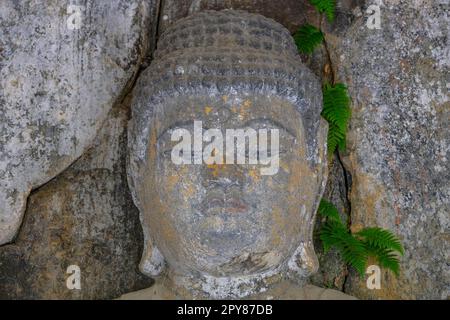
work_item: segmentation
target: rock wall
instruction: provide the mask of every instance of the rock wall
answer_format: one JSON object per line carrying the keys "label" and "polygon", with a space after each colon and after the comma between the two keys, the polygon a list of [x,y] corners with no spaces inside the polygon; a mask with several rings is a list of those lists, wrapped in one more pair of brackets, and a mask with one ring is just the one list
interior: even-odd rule
{"label": "rock wall", "polygon": [[98,131],[115,102],[119,100],[134,77],[151,41],[150,22],[153,12],[154,1],[135,0],[67,1],[56,0],[50,1],[35,0],[19,1],[5,0],[0,3],[0,139],[0,245],[12,241],[21,223],[30,190],[47,182],[65,169],[91,145]]}
{"label": "rock wall", "polygon": [[450,105],[449,98],[450,62],[449,41],[449,2],[420,0],[415,1],[385,0],[381,7],[381,29],[368,29],[364,18],[358,19],[335,48],[335,60],[341,80],[347,83],[352,101],[352,115],[348,140],[348,151],[344,159],[347,168],[351,173],[353,182],[350,196],[352,228],[355,232],[365,226],[380,226],[391,230],[399,236],[407,252],[401,260],[401,274],[398,279],[388,272],[384,272],[380,290],[367,290],[365,281],[352,273],[346,286],[346,291],[361,298],[432,299],[447,299],[450,293],[449,248],[450,169],[448,164],[450,135],[448,130]]}
{"label": "rock wall", "polygon": [[[0,298],[108,298],[149,286],[152,281],[136,272],[141,253],[142,235],[136,208],[132,204],[125,177],[126,133],[129,105],[121,100],[132,85],[140,64],[144,67],[158,27],[159,35],[176,20],[198,10],[234,8],[263,14],[283,24],[292,32],[306,22],[318,25],[320,18],[306,0],[224,0],[220,1],[162,0],[158,22],[159,0],[72,1],[74,5],[84,5],[81,17],[84,24],[78,30],[65,1],[0,1],[0,226],[0,243],[11,242],[0,247]],[[381,290],[367,290],[365,281],[347,269],[335,251],[323,256],[320,241],[315,242],[321,265],[319,271],[311,280],[315,285],[336,288],[361,298],[447,299],[449,295],[449,170],[448,166],[449,84],[449,4],[447,0],[384,0],[381,6],[381,30],[367,28],[366,7],[380,2],[375,0],[338,0],[336,21],[332,25],[324,23],[334,71],[340,80],[348,84],[352,101],[352,113],[347,152],[341,155],[345,169],[337,158],[331,168],[325,197],[332,200],[351,223],[354,231],[366,226],[377,225],[394,231],[401,239],[407,251],[401,262],[401,274],[398,279],[384,271]],[[312,57],[301,57],[319,77],[326,78],[327,53],[322,46]],[[82,290],[66,290],[66,267],[71,264],[79,264],[82,274]]]}
{"label": "rock wall", "polygon": [[[157,2],[152,0],[126,1],[73,1],[70,9],[66,1],[1,1],[0,6],[0,108],[0,233],[0,242],[13,241],[0,247],[0,299],[100,299],[117,297],[124,293],[152,285],[150,280],[137,271],[143,243],[138,213],[132,202],[125,175],[126,130],[130,106],[122,100],[131,87],[140,66],[144,63],[154,44],[156,28]],[[81,268],[81,290],[70,290],[66,287],[67,267],[73,264]],[[81,8],[79,21],[73,20],[74,8]],[[27,200],[29,190],[49,181],[33,191]],[[20,232],[15,234],[24,216]]]}
{"label": "rock wall", "polygon": [[[93,145],[85,154],[59,176],[31,193],[22,227],[14,243],[0,247],[0,299],[105,299],[117,297],[124,293],[145,288],[153,282],[138,271],[138,265],[142,251],[143,239],[138,210],[133,203],[128,189],[125,169],[126,131],[129,110],[129,106],[126,101],[112,110]],[[81,290],[70,290],[66,287],[67,269],[71,265],[80,266],[81,276]]]}

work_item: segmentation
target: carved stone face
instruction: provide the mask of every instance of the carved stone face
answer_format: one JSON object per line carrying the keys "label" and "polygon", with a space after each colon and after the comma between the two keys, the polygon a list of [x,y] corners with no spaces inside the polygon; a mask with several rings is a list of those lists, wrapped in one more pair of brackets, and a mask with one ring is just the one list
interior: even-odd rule
{"label": "carved stone face", "polygon": [[[141,270],[148,275],[158,275],[166,265],[173,280],[191,290],[198,290],[214,297],[242,296],[256,291],[275,275],[289,275],[294,273],[303,279],[318,267],[312,244],[312,229],[315,213],[326,181],[326,124],[320,119],[321,103],[320,82],[300,61],[289,33],[281,26],[263,17],[240,12],[226,11],[198,14],[181,22],[162,37],[152,65],[141,74],[135,87],[129,135],[130,158],[128,164],[129,183],[136,204],[139,208],[145,239]],[[228,160],[228,131],[234,129],[253,130],[257,143],[256,162],[249,164],[252,154],[246,145],[236,148],[237,158],[245,159],[244,164]],[[173,137],[182,129],[190,135],[189,149],[183,149],[184,164],[173,160],[173,152],[179,145],[181,137]],[[205,30],[214,34],[214,38],[202,34],[194,41],[184,43],[181,34],[185,29],[195,35],[193,28],[203,24],[210,25]],[[213,163],[206,160],[225,154],[225,163]],[[224,144],[211,146],[219,134],[223,137]],[[267,131],[267,145],[261,143],[261,133]],[[261,163],[261,157],[269,151],[269,162]],[[273,152],[273,141],[278,141],[279,153]],[[203,130],[195,130],[195,122],[200,122]],[[206,138],[213,128],[215,133],[213,139]],[[200,143],[200,155],[196,152],[195,143]],[[261,43],[255,48],[254,42],[257,37]],[[271,130],[277,130],[277,137]]]}
{"label": "carved stone face", "polygon": [[[279,99],[255,96],[250,99],[224,96],[219,99],[192,99],[164,107],[164,112],[156,112],[151,122],[152,129],[149,148],[145,180],[144,208],[148,208],[148,212],[144,212],[150,222],[148,226],[157,246],[174,270],[180,273],[192,273],[199,271],[215,276],[243,275],[259,272],[276,267],[291,257],[302,238],[302,221],[308,221],[305,210],[311,208],[315,190],[310,187],[314,178],[306,161],[304,131],[299,113],[293,105]],[[204,131],[208,128],[218,128],[226,137],[226,129],[251,128],[257,131],[263,128],[279,130],[279,171],[272,175],[263,175],[260,168],[269,166],[261,164],[174,164],[170,152],[179,141],[170,141],[174,129],[184,128],[193,133],[193,121],[202,121]]]}

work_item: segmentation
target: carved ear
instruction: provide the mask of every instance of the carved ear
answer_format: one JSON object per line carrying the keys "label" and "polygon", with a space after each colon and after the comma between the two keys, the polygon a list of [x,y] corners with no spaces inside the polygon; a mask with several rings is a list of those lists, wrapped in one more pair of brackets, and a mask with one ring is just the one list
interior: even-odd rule
{"label": "carved ear", "polygon": [[302,281],[311,275],[317,272],[319,265],[317,257],[314,250],[313,244],[310,240],[310,242],[302,242],[296,250],[291,258],[288,262],[288,275],[294,280],[298,281]]}
{"label": "carved ear", "polygon": [[139,267],[140,271],[146,275],[153,277],[160,275],[164,269],[165,265],[165,260],[164,258],[156,246],[155,246],[148,240],[146,240],[143,255]]}
{"label": "carved ear", "polygon": [[[144,247],[143,252],[139,266],[139,270],[144,274],[151,277],[155,277],[159,275],[163,272],[165,265],[165,259],[153,242],[147,228],[143,228],[144,242]],[[128,183],[134,204],[135,204],[139,211],[141,226],[145,219],[140,201],[135,186],[140,184],[136,183],[143,175],[139,170],[140,168],[131,156],[133,152],[133,145],[129,139],[128,144],[131,152],[127,154],[127,177]],[[129,130],[132,130],[132,124],[130,121],[129,126]]]}
{"label": "carved ear", "polygon": [[323,141],[323,144],[318,144],[319,151],[318,156],[320,160],[316,163],[317,176],[322,178],[317,183],[316,199],[310,211],[310,215],[306,220],[311,222],[306,227],[305,233],[307,237],[305,241],[301,242],[291,258],[288,262],[288,275],[297,281],[302,281],[311,275],[317,272],[319,266],[318,259],[315,253],[314,246],[312,241],[313,233],[318,207],[326,186],[326,182],[328,177],[327,152],[326,139],[328,128],[328,124],[324,119],[320,119],[320,124],[318,134],[318,141]]}

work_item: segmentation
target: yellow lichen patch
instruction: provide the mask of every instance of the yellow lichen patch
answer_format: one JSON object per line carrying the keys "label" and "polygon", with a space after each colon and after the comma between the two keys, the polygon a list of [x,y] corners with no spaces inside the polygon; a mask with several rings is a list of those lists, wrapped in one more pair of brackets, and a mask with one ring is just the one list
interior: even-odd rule
{"label": "yellow lichen patch", "polygon": [[[212,164],[207,164],[207,168],[212,169],[213,171],[212,173],[214,177],[217,177],[218,174],[220,169],[225,165],[223,164],[221,164],[214,163]],[[205,159],[206,164],[207,163],[212,162],[215,156],[220,152],[218,149],[214,148],[211,153],[211,154],[208,159]],[[222,163],[223,163],[223,154],[222,156]]]}
{"label": "yellow lichen patch", "polygon": [[227,95],[223,95],[222,98],[223,102],[226,103],[227,103],[228,99],[228,96]]}
{"label": "yellow lichen patch", "polygon": [[278,207],[273,207],[272,210],[272,234],[271,234],[274,247],[280,246],[281,242],[281,235],[285,233],[283,232],[284,228],[284,220],[281,213],[281,209]]}
{"label": "yellow lichen patch", "polygon": [[204,113],[207,115],[212,112],[213,108],[209,106],[205,106],[204,109]]}
{"label": "yellow lichen patch", "polygon": [[19,84],[19,81],[16,79],[14,79],[10,81],[10,83],[12,86],[17,88]]}
{"label": "yellow lichen patch", "polygon": [[221,172],[219,171],[224,169],[225,164],[219,164],[213,163],[215,164],[208,164],[207,167],[208,168],[212,170],[211,174],[215,177],[217,177],[219,174]]}
{"label": "yellow lichen patch", "polygon": [[252,104],[250,100],[246,99],[242,104],[239,111],[239,117],[244,118],[248,116],[250,109],[252,105]]}
{"label": "yellow lichen patch", "polygon": [[259,170],[256,168],[251,168],[248,172],[248,174],[254,181],[258,181],[260,178],[260,170]]}
{"label": "yellow lichen patch", "polygon": [[289,167],[289,166],[286,162],[282,161],[280,161],[280,168],[287,173],[289,173],[290,172]]}
{"label": "yellow lichen patch", "polygon": [[311,175],[311,170],[306,162],[293,161],[290,166],[290,172],[288,184],[288,189],[289,193],[295,193],[299,186],[301,180],[303,182],[300,184],[307,186],[305,179]]}
{"label": "yellow lichen patch", "polygon": [[167,186],[168,184],[168,189],[171,191],[173,191],[176,185],[179,181],[179,176],[177,175],[172,175],[168,177]]}
{"label": "yellow lichen patch", "polygon": [[196,190],[192,184],[188,184],[187,187],[183,188],[183,189],[182,193],[185,198],[191,198],[194,194]]}
{"label": "yellow lichen patch", "polygon": [[156,163],[157,152],[156,151],[157,136],[157,132],[156,127],[154,127],[151,132],[148,147],[149,163]]}
{"label": "yellow lichen patch", "polygon": [[247,109],[251,107],[252,105],[251,101],[247,99],[243,102],[243,108]]}
{"label": "yellow lichen patch", "polygon": [[[146,203],[146,211],[147,215],[148,223],[147,225],[151,226],[151,233],[155,238],[164,239],[168,243],[180,243],[181,239],[175,227],[174,222],[170,219],[168,214],[170,211],[167,205],[167,202],[157,201],[151,201],[150,203]],[[172,246],[173,253],[178,254],[181,249],[179,246]],[[150,199],[154,199],[152,196]]]}
{"label": "yellow lichen patch", "polygon": [[178,175],[181,176],[186,175],[189,171],[189,166],[187,165],[183,165],[178,171]]}
{"label": "yellow lichen patch", "polygon": [[350,196],[354,210],[352,210],[352,221],[351,232],[359,232],[363,227],[378,224],[377,220],[385,218],[385,222],[389,218],[388,215],[394,214],[395,210],[389,202],[389,198],[384,187],[373,177],[368,174],[360,172],[353,172],[353,187]]}

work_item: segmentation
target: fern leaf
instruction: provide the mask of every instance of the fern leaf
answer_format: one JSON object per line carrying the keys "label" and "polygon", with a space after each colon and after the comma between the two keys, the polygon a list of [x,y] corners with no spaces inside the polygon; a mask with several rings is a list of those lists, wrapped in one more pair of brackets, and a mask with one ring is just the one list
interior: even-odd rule
{"label": "fern leaf", "polygon": [[340,129],[334,124],[333,123],[329,123],[329,127],[327,139],[328,153],[330,159],[338,146],[340,150],[344,150],[346,149],[341,146],[344,145],[345,147],[345,143],[346,135],[342,133]]}
{"label": "fern leaf", "polygon": [[323,199],[321,199],[318,210],[318,212],[320,215],[329,219],[337,221],[341,221],[341,219],[338,211],[336,207],[331,203]]}
{"label": "fern leaf", "polygon": [[337,247],[341,246],[341,238],[345,237],[347,230],[337,221],[331,220],[324,224],[321,229],[320,234],[320,238],[323,244],[324,252],[326,253],[333,247]]}
{"label": "fern leaf", "polygon": [[394,274],[398,276],[400,271],[399,260],[397,254],[392,250],[384,248],[380,248],[376,246],[373,246],[366,242],[364,244],[369,255],[377,259],[378,262],[381,267],[389,269],[394,272]]}
{"label": "fern leaf", "polygon": [[334,19],[335,11],[335,0],[309,0],[310,3],[315,7],[317,11],[321,13],[325,13],[325,14],[327,18],[331,23]]}
{"label": "fern leaf", "polygon": [[323,88],[323,106],[322,117],[326,119],[329,123],[328,142],[328,153],[330,158],[338,146],[340,150],[345,150],[346,133],[349,120],[351,116],[350,101],[347,91],[347,87],[343,83],[338,83],[333,86],[329,84],[325,84]]}
{"label": "fern leaf", "polygon": [[298,49],[301,53],[310,54],[314,51],[317,46],[320,45],[324,38],[323,33],[317,28],[309,24],[303,26],[295,33],[293,37]]}
{"label": "fern leaf", "polygon": [[400,269],[399,260],[397,256],[389,250],[380,250],[376,256],[377,259],[381,267],[389,269],[394,272],[394,274],[398,276],[400,272]]}
{"label": "fern leaf", "polygon": [[398,252],[402,255],[404,254],[404,249],[401,243],[397,237],[393,233],[388,230],[383,229],[378,227],[373,227],[371,228],[366,228],[362,230],[355,234],[358,237],[362,237],[365,242],[372,247],[377,248],[390,250],[394,250]]}
{"label": "fern leaf", "polygon": [[344,261],[348,264],[354,267],[362,277],[364,274],[368,255],[365,247],[363,243],[351,235],[341,221],[330,220],[322,228],[320,236],[324,247],[324,251],[328,252],[331,247],[335,247],[339,250]]}

